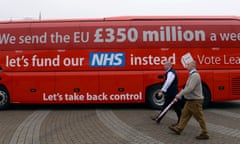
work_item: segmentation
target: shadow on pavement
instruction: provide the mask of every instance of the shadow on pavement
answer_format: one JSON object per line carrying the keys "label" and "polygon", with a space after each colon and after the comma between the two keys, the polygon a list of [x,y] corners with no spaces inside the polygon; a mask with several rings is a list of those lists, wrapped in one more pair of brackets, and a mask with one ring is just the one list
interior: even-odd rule
{"label": "shadow on pavement", "polygon": [[13,104],[6,110],[65,110],[88,109],[148,109],[148,107],[144,104],[46,104]]}
{"label": "shadow on pavement", "polygon": [[[147,106],[148,105],[142,104],[13,104],[6,110],[64,110],[89,109],[152,109]],[[219,109],[226,109],[240,108],[240,101],[229,101],[227,102],[215,102],[210,104],[206,109],[216,108]]]}
{"label": "shadow on pavement", "polygon": [[209,109],[214,108],[221,109],[225,109],[232,108],[230,109],[235,108],[240,108],[240,101],[229,101],[227,102],[215,102],[210,104],[208,108]]}

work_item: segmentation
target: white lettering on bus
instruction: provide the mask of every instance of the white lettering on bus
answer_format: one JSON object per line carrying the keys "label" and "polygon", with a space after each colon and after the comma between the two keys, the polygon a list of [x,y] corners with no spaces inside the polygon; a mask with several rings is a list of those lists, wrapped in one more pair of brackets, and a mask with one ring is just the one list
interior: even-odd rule
{"label": "white lettering on bus", "polygon": [[131,94],[127,93],[121,94],[111,94],[110,96],[110,100],[115,101],[120,101],[135,100],[142,100],[142,94],[140,91],[139,93]]}
{"label": "white lettering on bus", "polygon": [[49,93],[48,95],[45,91],[42,95],[42,97],[43,101],[47,102],[47,101],[51,102],[49,101],[109,101],[107,100],[114,101],[136,101],[143,100],[142,92],[140,90],[139,92],[133,93],[121,93],[109,94],[109,95],[104,92],[98,94],[94,93],[87,92],[84,94],[80,94],[75,92],[71,94],[67,93],[62,94],[58,92],[54,93]]}
{"label": "white lettering on bus", "polygon": [[224,64],[240,64],[240,57],[238,56],[230,56],[224,55]]}
{"label": "white lettering on bus", "polygon": [[207,56],[203,54],[204,55],[197,55],[197,59],[200,65],[201,64],[211,65],[218,64],[233,65],[238,64],[239,66],[240,62],[240,56],[233,56],[225,55],[225,54],[221,56]]}
{"label": "white lettering on bus", "polygon": [[50,33],[51,43],[55,44],[54,43],[58,44],[56,43],[69,43],[70,41],[70,35],[63,35],[58,32],[56,32],[51,34]]}
{"label": "white lettering on bus", "polygon": [[208,56],[204,55],[200,56],[201,55],[197,55],[197,58],[200,64],[220,64],[221,62],[221,58],[218,56]]}
{"label": "white lettering on bus", "polygon": [[28,67],[29,65],[29,59],[24,56],[23,56],[12,58],[7,55],[6,56],[6,67],[22,67],[20,66]]}
{"label": "white lettering on bus", "polygon": [[80,42],[84,43],[87,43],[89,40],[89,32],[74,32],[74,43],[82,43]]}
{"label": "white lettering on bus", "polygon": [[[95,36],[94,42],[96,43],[100,43],[107,42],[107,43],[116,42],[121,43],[126,41],[131,42],[136,42],[138,39],[138,32],[136,28],[130,27],[132,28],[125,29],[127,28],[117,28],[116,32],[115,29],[111,28],[100,28],[96,29],[95,33],[94,37]],[[105,33],[106,35],[106,36],[104,35]]]}
{"label": "white lettering on bus", "polygon": [[59,93],[48,94],[44,93],[43,94],[43,101],[62,101],[63,100],[63,96]]}
{"label": "white lettering on bus", "polygon": [[220,33],[220,37],[222,41],[240,41],[240,33]]}
{"label": "white lettering on bus", "polygon": [[84,57],[69,58],[67,57],[63,59],[63,65],[67,67],[72,66],[76,67],[77,66],[82,66],[83,65]]}
{"label": "white lettering on bus", "polygon": [[64,96],[66,101],[84,101],[84,95],[77,94],[75,91],[74,94],[67,94],[66,92]]}
{"label": "white lettering on bus", "polygon": [[86,92],[86,97],[88,101],[104,101],[108,100],[107,96],[108,95],[104,92],[100,94],[91,94],[88,92],[87,94]]}
{"label": "white lettering on bus", "polygon": [[44,32],[43,34],[39,36],[40,35],[30,35],[22,36],[24,35],[20,36],[19,37],[19,44],[35,44],[33,43],[40,44],[46,44],[47,42],[47,32]]}
{"label": "white lettering on bus", "polygon": [[146,42],[155,42],[176,41],[185,41],[189,42],[194,41],[206,41],[205,31],[203,30],[193,30],[195,31],[189,30],[185,30],[183,31],[181,26],[160,26],[160,30],[158,31],[155,30],[151,31],[152,30],[143,31],[143,41]]}
{"label": "white lettering on bus", "polygon": [[16,37],[11,35],[8,33],[7,34],[3,33],[4,34],[0,34],[0,44],[6,44],[10,43],[11,44],[15,44],[16,42]]}
{"label": "white lettering on bus", "polygon": [[54,58],[41,58],[37,56],[39,55],[33,55],[32,58],[32,66],[35,67],[35,66],[38,67],[51,67],[51,66],[55,67],[60,66],[60,55],[58,55]]}
{"label": "white lettering on bus", "polygon": [[168,60],[169,61],[173,64],[176,64],[176,54],[174,53],[170,56],[154,56],[150,55],[146,56],[136,56],[133,54],[130,55],[130,64],[133,65],[160,65],[164,64],[164,62]]}

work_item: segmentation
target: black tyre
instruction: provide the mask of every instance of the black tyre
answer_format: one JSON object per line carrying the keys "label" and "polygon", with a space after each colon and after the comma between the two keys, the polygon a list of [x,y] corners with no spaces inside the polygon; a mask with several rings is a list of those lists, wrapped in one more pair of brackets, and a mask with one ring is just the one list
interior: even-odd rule
{"label": "black tyre", "polygon": [[6,89],[1,87],[0,88],[0,109],[5,109],[9,107],[10,101],[8,93]]}
{"label": "black tyre", "polygon": [[163,105],[165,100],[164,97],[158,97],[158,93],[161,89],[162,85],[156,85],[149,87],[147,90],[147,103],[150,108],[157,109],[161,109],[161,108]]}
{"label": "black tyre", "polygon": [[209,89],[204,85],[202,85],[202,90],[204,98],[203,107],[204,108],[206,108],[210,105],[211,101],[211,97]]}

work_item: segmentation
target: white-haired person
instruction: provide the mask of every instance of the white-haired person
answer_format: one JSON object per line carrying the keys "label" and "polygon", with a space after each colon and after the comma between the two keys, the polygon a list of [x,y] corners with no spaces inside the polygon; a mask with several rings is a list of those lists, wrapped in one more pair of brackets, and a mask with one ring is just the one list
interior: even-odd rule
{"label": "white-haired person", "polygon": [[201,78],[196,68],[196,63],[193,59],[192,61],[188,62],[185,67],[189,72],[189,76],[185,86],[176,96],[175,98],[178,99],[183,95],[186,101],[186,102],[182,111],[182,114],[179,123],[175,126],[169,126],[169,129],[176,133],[176,134],[180,135],[183,130],[192,116],[196,119],[199,124],[201,128],[201,134],[198,136],[196,136],[196,139],[209,139],[208,131],[207,128],[203,112],[203,110],[202,106],[204,97],[203,98],[202,89]]}
{"label": "white-haired person", "polygon": [[[158,95],[160,97],[164,96],[165,100],[164,104],[162,108],[163,111],[172,101],[173,101],[175,97],[178,92],[178,77],[175,70],[174,69],[171,62],[167,60],[163,64],[163,66],[166,72],[165,75],[165,80],[163,85]],[[172,124],[172,125],[176,125],[179,121],[180,120],[181,112],[182,109],[180,101],[178,101],[174,103],[172,107],[176,113],[177,117],[177,123]],[[158,124],[166,114],[165,112],[164,114],[161,118],[157,119],[157,117],[152,117],[153,120],[157,120],[156,121]]]}

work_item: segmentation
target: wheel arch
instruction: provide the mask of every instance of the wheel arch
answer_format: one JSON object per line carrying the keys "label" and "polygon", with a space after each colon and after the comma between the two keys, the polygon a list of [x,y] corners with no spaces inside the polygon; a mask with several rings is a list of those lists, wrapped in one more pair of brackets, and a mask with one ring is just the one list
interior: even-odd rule
{"label": "wheel arch", "polygon": [[148,106],[149,107],[155,109],[160,109],[162,107],[164,100],[165,99],[158,100],[156,99],[155,94],[157,94],[160,90],[163,84],[162,81],[161,83],[157,83],[147,86],[146,89],[145,95],[146,103]]}
{"label": "wheel arch", "polygon": [[[6,86],[2,84],[0,84],[0,92],[1,96],[3,96],[1,101],[0,102],[0,109],[7,109],[9,107],[10,103],[10,97],[9,92]],[[4,96],[2,95],[6,94],[6,98],[5,96],[6,102],[4,102]],[[3,102],[3,106],[2,104]]]}
{"label": "wheel arch", "polygon": [[212,96],[209,86],[207,85],[208,84],[203,81],[202,82],[202,87],[204,99],[203,106],[203,108],[207,108],[211,102],[211,98]]}

